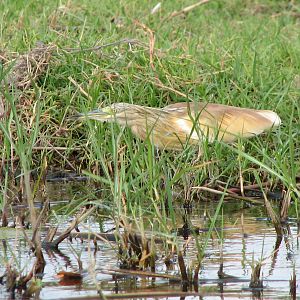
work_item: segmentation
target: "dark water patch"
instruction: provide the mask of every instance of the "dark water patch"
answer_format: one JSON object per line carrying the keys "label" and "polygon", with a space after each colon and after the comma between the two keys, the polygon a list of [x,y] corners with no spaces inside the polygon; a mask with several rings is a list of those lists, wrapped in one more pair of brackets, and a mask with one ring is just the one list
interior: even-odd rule
{"label": "dark water patch", "polygon": [[46,179],[47,182],[67,182],[72,181],[81,182],[85,182],[89,180],[90,179],[86,176],[75,173],[69,172],[56,171],[58,172],[53,172],[49,174],[47,174]]}

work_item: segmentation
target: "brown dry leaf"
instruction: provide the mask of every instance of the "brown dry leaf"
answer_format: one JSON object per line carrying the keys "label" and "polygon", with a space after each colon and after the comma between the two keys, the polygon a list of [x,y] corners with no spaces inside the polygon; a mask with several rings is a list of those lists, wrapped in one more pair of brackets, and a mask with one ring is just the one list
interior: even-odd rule
{"label": "brown dry leaf", "polygon": [[61,271],[56,274],[56,276],[57,278],[62,279],[78,279],[76,280],[82,279],[82,275],[80,273],[74,272]]}
{"label": "brown dry leaf", "polygon": [[155,46],[154,48],[155,42],[155,35],[153,30],[152,30],[144,24],[140,22],[137,20],[134,21],[134,22],[136,26],[140,27],[141,28],[148,34],[149,38],[149,55],[150,65],[153,71],[154,69],[155,71],[154,60],[154,52]]}
{"label": "brown dry leaf", "polygon": [[82,283],[83,276],[79,273],[75,272],[71,272],[61,271],[56,274],[56,277],[60,279],[59,281],[59,285],[64,286],[70,286],[83,284]]}

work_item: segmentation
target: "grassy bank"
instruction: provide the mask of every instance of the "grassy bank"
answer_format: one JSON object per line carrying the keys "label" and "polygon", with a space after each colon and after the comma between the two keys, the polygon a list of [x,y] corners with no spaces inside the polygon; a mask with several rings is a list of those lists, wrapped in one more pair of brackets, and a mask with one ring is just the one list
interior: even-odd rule
{"label": "grassy bank", "polygon": [[[171,194],[176,183],[187,194],[194,193],[193,187],[223,181],[235,185],[257,183],[256,177],[275,186],[279,186],[297,193],[296,178],[299,173],[299,157],[300,79],[299,75],[300,59],[298,5],[290,3],[267,1],[211,1],[192,10],[188,13],[176,15],[172,13],[190,5],[189,1],[165,1],[155,13],[150,13],[155,4],[145,1],[128,1],[124,2],[100,1],[72,1],[47,3],[43,1],[5,1],[0,4],[2,62],[1,77],[7,84],[1,90],[8,116],[2,119],[2,143],[1,152],[3,172],[26,168],[39,176],[46,171],[61,169],[92,173],[119,198],[122,193],[128,198],[141,199],[142,195],[151,200]],[[113,124],[98,124],[92,121],[83,124],[67,121],[67,117],[77,112],[83,112],[115,102],[127,102],[159,107],[189,99],[228,104],[236,106],[275,110],[280,116],[284,124],[274,132],[229,146],[220,144],[204,145],[204,155],[196,161],[197,149],[187,147],[183,152],[157,152],[150,144],[136,140],[128,129],[124,130]],[[31,84],[25,88],[19,89],[8,86],[10,69],[14,68],[13,58],[34,48],[38,41],[55,46],[43,72],[30,80]],[[95,49],[99,45],[106,45],[99,50]],[[162,182],[168,189],[161,189]]]}

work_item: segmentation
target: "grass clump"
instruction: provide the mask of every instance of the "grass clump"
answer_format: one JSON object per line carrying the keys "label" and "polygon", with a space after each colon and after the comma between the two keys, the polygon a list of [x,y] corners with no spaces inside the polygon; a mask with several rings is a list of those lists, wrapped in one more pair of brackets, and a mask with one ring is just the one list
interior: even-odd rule
{"label": "grass clump", "polygon": [[[232,185],[244,185],[256,183],[254,168],[265,182],[271,182],[271,186],[281,186],[298,195],[299,157],[299,100],[299,55],[298,24],[294,16],[298,8],[296,4],[286,6],[280,2],[266,5],[265,1],[227,2],[211,1],[190,11],[187,15],[171,15],[189,5],[188,0],[178,4],[164,3],[156,14],[151,14],[151,8],[147,1],[122,3],[103,2],[99,11],[97,1],[42,4],[30,1],[25,5],[8,1],[1,4],[3,30],[0,39],[3,50],[2,81],[7,84],[10,68],[15,68],[11,58],[18,56],[13,52],[26,53],[40,41],[51,46],[52,56],[44,73],[32,78],[32,83],[24,90],[13,93],[7,88],[1,90],[7,116],[4,120],[8,126],[2,125],[4,147],[0,150],[5,162],[13,160],[12,154],[20,158],[20,164],[14,162],[14,169],[23,168],[22,159],[30,163],[30,170],[38,169],[46,162],[46,171],[65,169],[97,175],[104,188],[108,188],[117,200],[124,194],[129,203],[151,202],[172,197],[176,184],[187,195],[191,195],[191,187],[206,185],[210,186],[219,181],[228,181]],[[221,144],[204,145],[204,153],[198,162],[194,163],[198,150],[191,147],[181,153],[164,151],[158,154],[150,144],[134,139],[130,131],[111,124],[98,124],[92,121],[82,124],[67,122],[66,118],[76,112],[84,112],[116,102],[128,102],[157,107],[189,99],[221,103],[237,106],[275,110],[283,120],[283,126],[274,132],[248,141],[241,141],[239,145],[225,147]],[[10,145],[12,140],[20,140],[25,138],[23,147],[30,146],[29,156],[20,157]],[[37,107],[39,111],[38,123],[35,119]],[[20,30],[10,38],[15,27]],[[22,137],[15,125],[22,129]],[[167,189],[162,189],[162,184],[166,185]],[[99,49],[98,45],[107,45]]]}

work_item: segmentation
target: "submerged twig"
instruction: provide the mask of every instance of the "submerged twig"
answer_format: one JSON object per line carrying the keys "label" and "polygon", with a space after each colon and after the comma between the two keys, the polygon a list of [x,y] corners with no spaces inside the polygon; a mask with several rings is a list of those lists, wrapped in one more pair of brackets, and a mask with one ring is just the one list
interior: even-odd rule
{"label": "submerged twig", "polygon": [[33,240],[34,239],[30,239],[27,234],[23,225],[23,222],[21,221],[19,216],[17,216],[16,221],[17,225],[21,230],[26,241],[32,250],[33,251],[34,251],[34,247],[35,247]]}
{"label": "submerged twig", "polygon": [[263,288],[263,282],[260,278],[261,274],[261,267],[262,265],[259,261],[254,268],[252,265],[252,269],[251,280],[249,284],[249,287],[252,288]]}
{"label": "submerged twig", "polygon": [[263,202],[259,200],[250,198],[248,197],[239,196],[235,194],[228,193],[224,191],[221,191],[210,188],[203,186],[199,186],[201,187],[191,187],[194,189],[205,191],[216,194],[220,195],[224,195],[229,198],[231,198],[238,199],[243,201],[247,201],[254,204],[263,204]]}
{"label": "submerged twig", "polygon": [[291,278],[289,282],[290,284],[290,293],[291,297],[293,300],[297,299],[297,288],[296,273],[295,268],[294,266],[293,272]]}
{"label": "submerged twig", "polygon": [[[105,233],[85,232],[73,232],[75,233],[70,233],[70,237],[74,238],[87,239],[93,239],[100,240],[104,242],[117,242],[119,239],[115,233]],[[163,241],[161,238],[157,237],[153,238],[153,239],[155,243],[163,243]],[[137,234],[136,233],[136,237],[140,244],[142,242],[143,238],[141,235]]]}
{"label": "submerged twig", "polygon": [[50,244],[53,240],[56,234],[58,227],[58,225],[52,227],[50,227],[45,238],[44,237],[43,245],[46,244],[46,245]]}
{"label": "submerged twig", "polygon": [[267,198],[266,194],[263,191],[263,195],[266,209],[268,214],[271,219],[275,229],[277,236],[279,236],[283,235],[283,230],[281,224],[280,218],[279,217],[275,212],[270,202]]}
{"label": "submerged twig", "polygon": [[280,206],[280,218],[281,222],[286,222],[288,217],[288,211],[290,206],[291,200],[291,191],[289,190],[288,189],[285,193],[284,198],[283,196],[283,201],[281,201]]}
{"label": "submerged twig", "polygon": [[180,269],[181,277],[183,282],[188,283],[189,280],[188,279],[187,271],[183,257],[182,253],[183,252],[179,251],[178,256],[178,264]]}
{"label": "submerged twig", "polygon": [[[71,231],[83,220],[91,214],[91,213],[97,208],[93,207],[88,210],[85,209],[77,216],[75,218],[66,230],[58,237],[53,241],[51,240],[47,240],[45,239],[42,244],[43,248],[48,248],[57,249],[59,244],[70,235]],[[52,237],[53,238],[54,238],[53,234]],[[49,238],[47,235],[47,239]]]}
{"label": "submerged twig", "polygon": [[33,243],[39,230],[40,224],[45,213],[48,208],[49,202],[50,202],[49,198],[47,198],[38,217],[36,221],[35,228],[33,230],[32,239],[31,239]]}
{"label": "submerged twig", "polygon": [[179,276],[168,274],[162,274],[153,272],[141,271],[137,270],[119,269],[105,269],[101,270],[97,270],[104,274],[121,275],[128,275],[144,277],[163,278],[171,280],[174,282],[176,281],[179,282],[181,281],[181,277]]}
{"label": "submerged twig", "polygon": [[[260,184],[255,184],[247,185],[245,186],[244,184],[243,189],[244,191],[249,190],[254,190],[258,188],[264,187],[268,187],[272,184],[268,181],[266,182],[264,182]],[[240,188],[236,187],[232,187],[227,189],[229,193],[230,192],[239,192],[240,190]]]}

